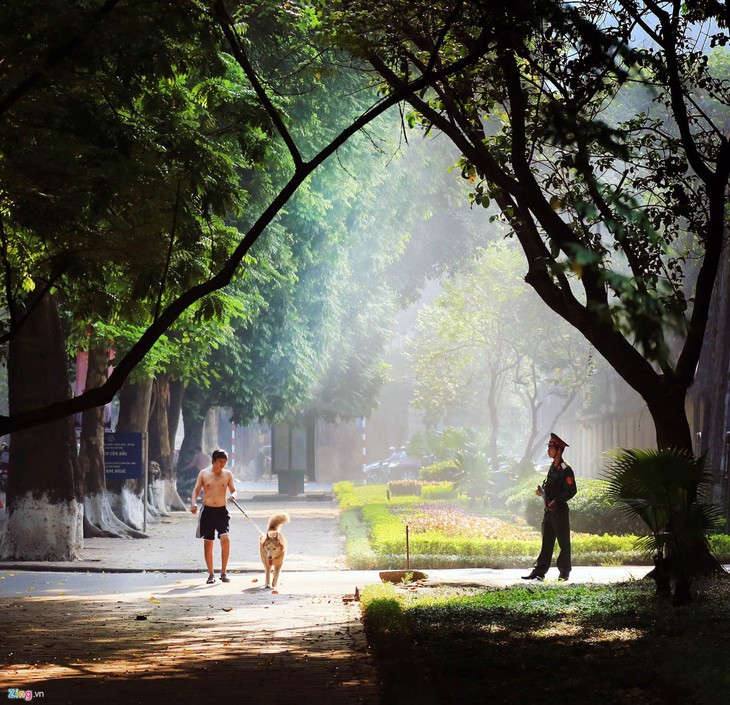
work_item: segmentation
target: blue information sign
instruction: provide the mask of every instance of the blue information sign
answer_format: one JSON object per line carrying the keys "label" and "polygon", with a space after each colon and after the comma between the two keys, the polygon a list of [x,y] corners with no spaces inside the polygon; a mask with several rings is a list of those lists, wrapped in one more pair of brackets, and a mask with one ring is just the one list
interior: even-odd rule
{"label": "blue information sign", "polygon": [[142,458],[142,434],[138,432],[131,432],[127,433],[104,433],[104,454],[105,472],[107,476],[122,479],[141,479],[143,475]]}

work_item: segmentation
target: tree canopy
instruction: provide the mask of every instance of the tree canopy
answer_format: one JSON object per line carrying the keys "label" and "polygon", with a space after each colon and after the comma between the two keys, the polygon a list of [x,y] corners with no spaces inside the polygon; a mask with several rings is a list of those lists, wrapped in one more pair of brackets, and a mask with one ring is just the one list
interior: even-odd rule
{"label": "tree canopy", "polygon": [[659,446],[692,447],[683,403],[699,359],[721,249],[725,240],[730,147],[725,126],[730,98],[721,68],[726,64],[728,32],[724,6],[714,3],[652,2],[578,2],[455,3],[355,2],[341,3],[339,21],[352,32],[352,48],[370,63],[386,90],[397,90],[485,40],[489,47],[476,64],[407,96],[409,122],[427,133],[442,132],[460,149],[462,176],[472,184],[472,202],[488,208],[494,205],[527,256],[526,279],[547,305],[580,331],[646,402],[656,427]]}
{"label": "tree canopy", "polygon": [[[34,3],[32,8],[2,8],[6,57],[0,72],[0,144],[3,191],[1,239],[7,340],[15,336],[27,313],[28,291],[34,291],[33,300],[53,290],[89,290],[83,314],[141,308],[137,322],[145,331],[121,358],[106,383],[77,397],[0,419],[0,433],[36,425],[110,401],[126,377],[187,307],[231,283],[253,244],[307,179],[355,133],[400,100],[400,93],[384,96],[357,116],[312,132],[302,131],[289,99],[279,89],[285,77],[291,88],[316,86],[322,72],[338,63],[312,41],[319,19],[303,7],[296,10],[270,2],[246,3],[151,2],[139,5],[118,0],[104,2]],[[246,176],[278,150],[281,168],[270,182],[267,198],[256,199],[251,210]],[[317,110],[338,114],[338,101],[327,95]],[[474,61],[475,55],[461,57],[448,72]],[[428,80],[418,80],[407,91],[423,88]],[[240,227],[232,226],[231,216],[238,216]]]}
{"label": "tree canopy", "polygon": [[536,453],[537,411],[546,393],[556,394],[569,401],[573,399],[593,373],[594,366],[589,345],[578,333],[552,312],[539,304],[533,291],[519,278],[525,259],[515,242],[495,241],[480,249],[469,267],[444,283],[442,293],[419,313],[417,335],[411,345],[417,383],[415,404],[424,411],[426,422],[436,426],[436,422],[479,428],[490,440],[491,463],[495,471],[499,465],[498,455],[506,448],[523,448],[523,460],[530,462]]}

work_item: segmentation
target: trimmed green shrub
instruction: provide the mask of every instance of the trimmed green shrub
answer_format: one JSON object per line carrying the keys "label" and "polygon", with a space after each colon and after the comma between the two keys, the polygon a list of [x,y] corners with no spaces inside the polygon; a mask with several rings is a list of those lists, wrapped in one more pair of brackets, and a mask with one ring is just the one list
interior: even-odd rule
{"label": "trimmed green shrub", "polygon": [[459,478],[461,474],[461,469],[455,460],[448,460],[425,466],[420,470],[419,477],[421,480],[433,482],[442,482],[440,481],[456,482]]}
{"label": "trimmed green shrub", "polygon": [[352,507],[341,512],[339,524],[345,539],[345,550],[350,567],[354,569],[368,569],[377,564],[377,557],[372,548],[368,533],[368,526],[363,519],[362,508],[358,507]]}
{"label": "trimmed green shrub", "polygon": [[[576,532],[596,534],[639,535],[646,533],[647,529],[643,522],[627,515],[607,498],[607,485],[606,481],[589,478],[577,478],[578,494],[569,502],[571,529]],[[536,529],[540,528],[544,512],[544,501],[535,495],[535,490],[545,477],[536,473],[533,477],[527,479],[506,493],[506,506],[519,516],[523,516],[528,524]]]}
{"label": "trimmed green shrub", "polygon": [[356,506],[362,506],[372,503],[387,502],[387,488],[385,484],[378,484],[355,486],[352,482],[346,481],[333,484],[334,493],[340,508],[346,508]]}
{"label": "trimmed green shrub", "polygon": [[647,527],[641,520],[628,515],[607,497],[607,484],[604,480],[592,479],[585,479],[578,482],[578,494],[570,501],[571,527],[574,531],[596,534],[631,534],[639,536],[647,532]]}
{"label": "trimmed green shrub", "polygon": [[724,534],[713,534],[709,536],[709,541],[710,549],[720,563],[730,563],[730,535]]}
{"label": "trimmed green shrub", "polygon": [[452,482],[442,482],[435,484],[424,484],[421,489],[421,495],[424,500],[433,500],[456,499],[458,498],[458,492]]}
{"label": "trimmed green shrub", "polygon": [[[343,511],[343,525],[349,566],[356,569],[393,569],[405,567],[406,557],[405,519],[420,514],[419,505],[430,506],[419,496],[394,497],[390,505],[383,500],[385,485],[336,488],[336,493],[352,506]],[[493,568],[526,568],[532,565],[540,549],[540,539],[535,535],[524,538],[489,538],[479,535],[464,535],[448,536],[438,531],[425,531],[421,533],[410,533],[409,542],[411,565],[420,569],[480,567]],[[574,536],[572,542],[573,565],[647,565],[651,562],[635,547],[636,537],[631,535],[615,536],[604,533],[599,535],[581,534]],[[723,535],[711,537],[711,546],[721,560],[723,555],[730,555],[730,537]]]}
{"label": "trimmed green shrub", "polygon": [[402,496],[413,495],[420,496],[422,489],[422,482],[418,480],[399,480],[397,481],[390,481],[387,486],[388,489],[392,496]]}

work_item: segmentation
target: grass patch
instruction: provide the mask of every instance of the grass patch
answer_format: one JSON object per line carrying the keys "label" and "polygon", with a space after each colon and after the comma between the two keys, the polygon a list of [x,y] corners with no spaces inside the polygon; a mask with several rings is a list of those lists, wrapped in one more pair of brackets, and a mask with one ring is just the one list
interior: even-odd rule
{"label": "grass patch", "polygon": [[[730,580],[726,578],[696,582],[694,604],[677,609],[655,599],[653,581],[644,581],[605,586],[570,586],[533,585],[502,590],[440,589],[397,590],[394,585],[369,587],[364,591],[362,604],[368,638],[384,683],[384,703],[443,703],[464,702],[598,704],[635,703],[639,705],[725,705],[730,687],[730,673],[724,664],[730,644],[730,617],[726,608],[730,595]],[[407,679],[427,684],[427,699],[411,698],[399,682],[408,670],[418,670]]]}

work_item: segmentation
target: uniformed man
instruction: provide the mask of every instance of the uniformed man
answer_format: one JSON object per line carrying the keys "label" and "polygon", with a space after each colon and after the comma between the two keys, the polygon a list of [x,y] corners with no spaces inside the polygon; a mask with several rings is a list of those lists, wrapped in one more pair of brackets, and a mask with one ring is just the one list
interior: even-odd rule
{"label": "uniformed man", "polygon": [[556,563],[559,570],[559,580],[568,580],[571,570],[571,546],[568,501],[575,495],[577,490],[574,473],[571,467],[563,461],[563,451],[569,445],[555,434],[551,433],[547,448],[548,455],[553,460],[546,477],[541,486],[537,487],[536,494],[544,499],[544,512],[542,524],[542,547],[534,567],[530,574],[522,577],[527,580],[543,580],[550,567],[556,539],[560,550]]}

